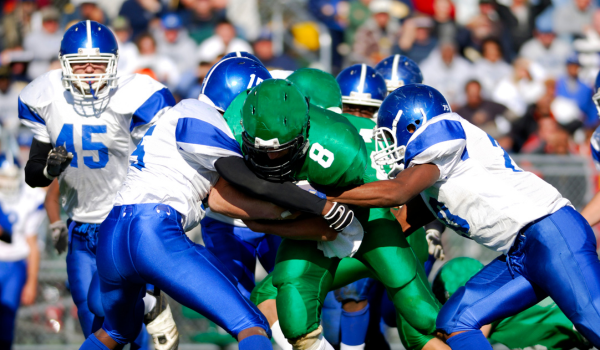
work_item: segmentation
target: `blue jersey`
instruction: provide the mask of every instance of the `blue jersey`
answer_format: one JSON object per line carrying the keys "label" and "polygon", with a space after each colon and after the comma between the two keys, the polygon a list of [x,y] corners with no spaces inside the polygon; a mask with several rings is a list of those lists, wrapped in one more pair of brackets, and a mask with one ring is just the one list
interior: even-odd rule
{"label": "blue jersey", "polygon": [[19,98],[19,117],[22,123],[33,131],[35,138],[39,141],[57,146],[64,146],[74,157],[70,165],[59,177],[61,203],[68,216],[75,221],[90,223],[101,223],[112,207],[114,196],[125,178],[128,165],[128,158],[135,146],[151,125],[155,123],[163,112],[175,104],[173,96],[163,85],[144,75],[131,75],[119,78],[117,86],[105,97],[97,100],[77,98],[63,87],[61,70],[53,70],[37,78],[22,91]]}

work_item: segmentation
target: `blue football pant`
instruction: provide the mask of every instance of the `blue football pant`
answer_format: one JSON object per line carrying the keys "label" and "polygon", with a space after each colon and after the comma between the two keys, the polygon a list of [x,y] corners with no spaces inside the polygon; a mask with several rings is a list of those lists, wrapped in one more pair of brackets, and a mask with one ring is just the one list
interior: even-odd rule
{"label": "blue football pant", "polygon": [[507,256],[501,256],[488,265],[456,292],[441,309],[437,319],[437,328],[448,334],[455,332],[477,330],[482,326],[516,314],[532,306],[545,298],[550,296],[581,333],[597,347],[600,347],[600,264],[596,250],[596,240],[589,224],[577,211],[570,207],[564,208],[527,226],[518,234],[514,245]]}
{"label": "blue football pant", "polygon": [[20,304],[22,291],[27,279],[27,265],[26,260],[18,260],[20,261],[8,262],[0,261],[0,350],[8,350],[11,348],[14,336],[15,324],[17,310]]}
{"label": "blue football pant", "polygon": [[162,204],[139,204],[133,205],[115,206],[101,226],[97,253],[98,269],[103,308],[106,315],[103,328],[117,343],[124,344],[132,341],[139,334],[144,309],[142,300],[148,282],[161,289],[178,302],[202,314],[226,330],[235,337],[243,330],[252,327],[262,327],[270,336],[270,327],[261,312],[237,290],[235,280],[220,261],[203,246],[194,243],[186,236],[181,224],[181,216],[172,207]]}
{"label": "blue football pant", "polygon": [[231,273],[237,282],[237,287],[245,297],[250,298],[250,295],[255,286],[255,278],[256,258],[258,258],[261,264],[269,274],[271,273],[274,267],[278,247],[281,242],[281,237],[262,233],[256,233],[245,227],[239,227],[218,221],[209,217],[205,217],[201,222],[203,240],[206,248],[222,262]]}
{"label": "blue football pant", "polygon": [[[101,306],[99,284],[97,279],[96,252],[100,224],[92,224],[69,221],[69,247],[67,257],[67,272],[71,292],[74,302],[77,307],[78,316],[85,338],[102,327],[104,313]],[[146,348],[148,343],[148,335],[144,328],[132,344],[132,350]]]}

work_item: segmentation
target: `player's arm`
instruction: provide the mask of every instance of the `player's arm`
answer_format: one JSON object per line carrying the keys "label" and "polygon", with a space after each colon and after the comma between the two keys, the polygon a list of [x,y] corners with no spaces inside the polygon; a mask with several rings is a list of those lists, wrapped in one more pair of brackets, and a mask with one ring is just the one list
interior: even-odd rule
{"label": "player's arm", "polygon": [[53,179],[59,176],[69,165],[73,157],[71,153],[67,152],[63,146],[53,148],[51,144],[42,142],[34,138],[31,147],[28,161],[25,167],[25,180],[28,185],[32,187],[45,187],[49,186]]}
{"label": "player's arm", "polygon": [[252,220],[259,219],[279,220],[293,215],[289,211],[270,202],[263,201],[249,196],[238,190],[224,179],[220,178],[211,191],[208,197],[208,204],[211,210],[218,213],[234,218]]}
{"label": "player's arm", "polygon": [[395,212],[393,213],[399,223],[401,224],[403,232],[407,237],[420,228],[436,220],[435,218],[423,201],[421,196],[416,196],[405,205]]}
{"label": "player's arm", "polygon": [[403,171],[393,180],[386,180],[373,182],[350,189],[328,193],[328,199],[337,202],[373,208],[386,208],[400,206],[404,205],[417,196],[419,193],[428,188],[438,181],[440,176],[440,170],[436,165],[427,163],[415,166]]}
{"label": "player's arm", "polygon": [[26,237],[26,241],[30,249],[30,252],[27,258],[27,277],[25,285],[21,294],[21,303],[24,305],[30,305],[34,303],[37,292],[38,277],[40,257],[40,253],[37,240],[37,235],[33,234]]}
{"label": "player's arm", "polygon": [[60,193],[59,188],[58,180],[55,179],[50,185],[47,191],[44,204],[50,224],[49,227],[51,231],[53,244],[59,255],[67,250],[68,240],[68,229],[66,223],[61,220],[60,212],[61,208],[59,202]]}
{"label": "player's arm", "polygon": [[218,159],[215,163],[215,167],[221,177],[242,192],[257,198],[274,203],[282,207],[287,208],[292,211],[299,211],[316,215],[326,215],[332,207],[332,203],[303,190],[290,182],[279,183],[271,182],[261,179],[248,168],[243,158],[237,157],[226,157]]}
{"label": "player's arm", "polygon": [[585,206],[581,212],[581,215],[589,222],[590,226],[594,226],[600,222],[600,192],[598,192],[586,206]]}
{"label": "player's arm", "polygon": [[298,240],[332,241],[336,239],[338,232],[330,228],[328,223],[320,217],[312,216],[295,220],[277,221],[262,221],[244,220],[244,223],[253,231],[276,235],[281,237]]}

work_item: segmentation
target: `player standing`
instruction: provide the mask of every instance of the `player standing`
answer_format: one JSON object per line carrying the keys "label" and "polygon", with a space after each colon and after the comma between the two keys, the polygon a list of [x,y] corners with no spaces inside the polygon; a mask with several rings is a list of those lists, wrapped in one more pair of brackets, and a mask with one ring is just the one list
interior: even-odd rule
{"label": "player standing", "polygon": [[[101,318],[95,318],[88,306],[88,294],[93,276],[97,269],[95,254],[99,227],[112,207],[113,196],[124,180],[127,172],[129,154],[144,134],[175,101],[166,87],[146,76],[136,74],[117,78],[118,45],[112,32],[104,25],[89,20],[75,24],[66,31],[62,41],[59,56],[62,69],[50,71],[31,82],[21,93],[19,99],[19,119],[35,133],[25,171],[26,182],[33,187],[45,187],[58,177],[62,206],[69,217],[67,267],[69,282],[83,332],[86,337],[101,326]],[[153,335],[155,346],[160,349],[172,349],[178,341],[178,334],[168,307],[159,321],[158,330]],[[53,232],[53,239],[59,253],[67,249],[67,231],[57,227]]]}

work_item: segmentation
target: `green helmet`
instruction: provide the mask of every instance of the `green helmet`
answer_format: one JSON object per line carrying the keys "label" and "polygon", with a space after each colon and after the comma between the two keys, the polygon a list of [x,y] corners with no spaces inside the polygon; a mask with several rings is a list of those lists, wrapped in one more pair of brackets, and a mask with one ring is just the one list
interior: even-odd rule
{"label": "green helmet", "polygon": [[303,68],[296,71],[286,78],[293,83],[305,96],[309,97],[310,103],[324,109],[328,109],[340,114],[342,110],[342,94],[339,86],[335,78],[330,74],[318,69],[308,68]]}
{"label": "green helmet", "polygon": [[465,257],[453,258],[441,268],[433,282],[432,289],[434,294],[439,301],[443,304],[461,287],[465,285],[469,279],[479,272],[484,266],[482,263],[472,258]]}
{"label": "green helmet", "polygon": [[[242,137],[243,141],[242,148],[248,165],[255,173],[265,179],[273,181],[284,181],[289,179],[297,164],[301,165],[309,147],[308,138],[309,120],[307,99],[293,84],[286,80],[280,79],[269,79],[252,89],[248,95],[242,108],[242,123],[244,130]],[[274,159],[269,158],[270,153],[282,152],[288,150],[285,155]]]}

